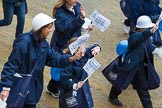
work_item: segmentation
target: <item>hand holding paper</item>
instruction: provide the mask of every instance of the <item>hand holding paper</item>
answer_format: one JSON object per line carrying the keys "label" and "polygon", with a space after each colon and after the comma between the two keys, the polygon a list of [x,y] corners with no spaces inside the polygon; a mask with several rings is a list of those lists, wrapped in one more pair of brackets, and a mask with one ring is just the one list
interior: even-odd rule
{"label": "hand holding paper", "polygon": [[71,62],[75,60],[78,60],[84,56],[84,52],[86,52],[80,48],[78,48],[72,57],[69,58],[70,63]]}
{"label": "hand holding paper", "polygon": [[90,51],[92,51],[92,55],[94,55],[94,56],[100,53],[100,48],[101,47],[97,46],[95,47]]}
{"label": "hand holding paper", "polygon": [[73,55],[76,50],[82,45],[85,45],[87,42],[90,36],[89,34],[85,34],[81,36],[75,41],[69,45],[69,49],[72,55]]}
{"label": "hand holding paper", "polygon": [[0,100],[1,98],[4,102],[6,100],[9,95],[9,91],[7,90],[3,90],[0,94]]}
{"label": "hand holding paper", "polygon": [[77,90],[83,86],[83,81],[79,81],[79,82],[74,84],[73,87],[74,90]]}

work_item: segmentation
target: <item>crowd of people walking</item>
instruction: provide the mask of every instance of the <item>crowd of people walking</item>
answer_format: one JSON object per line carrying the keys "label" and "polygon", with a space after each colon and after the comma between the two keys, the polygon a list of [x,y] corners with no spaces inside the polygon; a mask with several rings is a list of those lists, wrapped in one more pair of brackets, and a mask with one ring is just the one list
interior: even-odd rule
{"label": "crowd of people walking", "polygon": [[[19,108],[36,108],[42,94],[43,88],[44,78],[43,74],[45,65],[51,67],[50,73],[55,71],[60,73],[59,80],[54,80],[52,76],[46,88],[46,92],[52,96],[59,99],[59,108],[95,108],[88,80],[84,81],[88,76],[88,73],[83,68],[89,59],[93,58],[101,52],[102,47],[99,43],[95,43],[87,47],[81,44],[73,54],[70,53],[69,45],[77,40],[80,36],[84,35],[82,31],[83,23],[85,25],[86,11],[81,3],[77,0],[58,0],[54,5],[51,16],[41,12],[35,15],[32,20],[31,29],[27,32],[23,33],[25,22],[25,14],[30,13],[27,4],[28,1],[24,0],[2,0],[4,19],[0,19],[0,27],[10,25],[13,19],[13,15],[17,15],[17,26],[16,26],[12,50],[6,62],[3,67],[1,74],[1,79],[0,83],[2,87],[2,90],[0,94],[0,100],[6,102],[6,108],[15,108],[19,105]],[[129,82],[137,92],[143,108],[153,108],[153,104],[149,92],[151,88],[147,86],[153,83],[148,76],[148,67],[155,71],[153,54],[157,55],[160,58],[162,58],[162,48],[161,50],[162,42],[158,27],[160,22],[159,18],[161,14],[162,9],[160,6],[160,0],[120,0],[121,9],[126,17],[122,22],[123,28],[128,34],[128,48],[129,52],[133,51],[130,56],[127,66],[128,68],[133,69],[135,74],[132,80]],[[114,105],[122,107],[124,103],[117,97],[123,92],[113,85],[112,86],[108,95],[108,101]],[[94,27],[93,23],[88,25],[85,34],[89,33],[91,31],[93,32]],[[46,40],[51,32],[53,32],[50,44]],[[128,56],[127,52],[124,56]]]}

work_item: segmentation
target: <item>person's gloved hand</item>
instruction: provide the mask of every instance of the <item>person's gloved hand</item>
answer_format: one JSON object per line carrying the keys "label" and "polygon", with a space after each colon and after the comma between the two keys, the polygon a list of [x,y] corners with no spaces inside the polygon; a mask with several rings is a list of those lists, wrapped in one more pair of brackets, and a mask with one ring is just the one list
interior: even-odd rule
{"label": "person's gloved hand", "polygon": [[156,54],[161,60],[162,58],[162,48],[154,48],[156,49],[152,52],[155,56]]}

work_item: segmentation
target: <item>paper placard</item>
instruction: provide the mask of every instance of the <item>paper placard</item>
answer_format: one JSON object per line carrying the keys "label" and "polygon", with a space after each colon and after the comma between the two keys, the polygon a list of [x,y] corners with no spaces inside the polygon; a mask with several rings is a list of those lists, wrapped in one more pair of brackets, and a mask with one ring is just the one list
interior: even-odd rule
{"label": "paper placard", "polygon": [[92,20],[92,24],[96,27],[101,31],[103,32],[109,27],[111,23],[109,19],[108,19],[102,15],[96,10],[90,15],[90,19]]}
{"label": "paper placard", "polygon": [[81,36],[77,39],[77,40],[69,45],[69,49],[72,55],[73,55],[76,50],[77,50],[79,46],[84,45],[86,44],[89,39],[90,35],[89,34],[85,34]]}
{"label": "paper placard", "polygon": [[90,59],[89,59],[85,65],[84,64],[83,68],[88,74],[88,76],[92,74],[101,66],[94,57]]}

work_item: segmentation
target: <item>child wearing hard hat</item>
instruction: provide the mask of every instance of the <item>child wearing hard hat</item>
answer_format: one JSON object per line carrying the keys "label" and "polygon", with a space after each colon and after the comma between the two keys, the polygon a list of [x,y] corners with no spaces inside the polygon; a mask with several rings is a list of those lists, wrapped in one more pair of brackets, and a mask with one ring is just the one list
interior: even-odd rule
{"label": "child wearing hard hat", "polygon": [[[81,58],[83,55],[83,51],[79,49],[73,56],[69,55],[62,55],[57,52],[51,48],[46,40],[45,40],[49,34],[52,30],[54,21],[56,19],[53,19],[47,15],[43,13],[39,13],[33,18],[32,23],[32,29],[29,33],[25,33],[20,36],[14,41],[13,48],[8,60],[4,65],[1,75],[1,83],[3,87],[3,89],[1,93],[0,94],[0,98],[4,101],[7,97],[7,107],[10,108],[14,108],[17,103],[18,108],[27,107],[28,108],[36,108],[36,104],[39,102],[43,89],[43,72],[45,65],[55,67],[64,67],[68,65],[72,62],[77,59],[77,60]],[[13,97],[14,94],[18,94],[21,86],[17,89],[16,87],[18,83],[16,82],[21,81],[17,79],[20,79],[25,78],[25,76],[31,76],[30,84],[26,86],[28,90],[25,97],[24,95],[25,100],[22,107],[15,101],[17,101],[15,97]],[[14,91],[16,88],[18,93],[13,93],[13,89]],[[25,83],[23,83],[22,86],[25,86]],[[33,74],[30,75],[31,71]]]}
{"label": "child wearing hard hat", "polygon": [[[133,33],[129,36],[128,41],[128,48],[130,51],[132,50],[135,52],[130,54],[133,54],[130,56],[127,64],[128,68],[133,69],[131,68],[136,68],[136,72],[135,76],[131,82],[132,83],[135,90],[136,90],[142,104],[143,108],[153,108],[153,107],[150,96],[148,90],[152,89],[156,89],[159,85],[160,81],[159,76],[158,76],[156,71],[155,70],[153,62],[153,54],[157,54],[160,58],[162,54],[162,49],[156,48],[152,43],[151,37],[153,34],[158,28],[156,24],[152,23],[151,19],[147,16],[143,15],[138,18],[137,21],[136,27]],[[118,97],[121,93],[123,91],[116,89],[113,85],[112,87],[109,96],[109,101],[115,105],[119,106],[123,106],[122,102],[118,99]],[[150,72],[158,77],[155,78],[151,76],[148,77],[149,74],[150,76]],[[153,80],[151,80],[151,78],[155,80],[157,80],[157,86],[155,86]]]}

